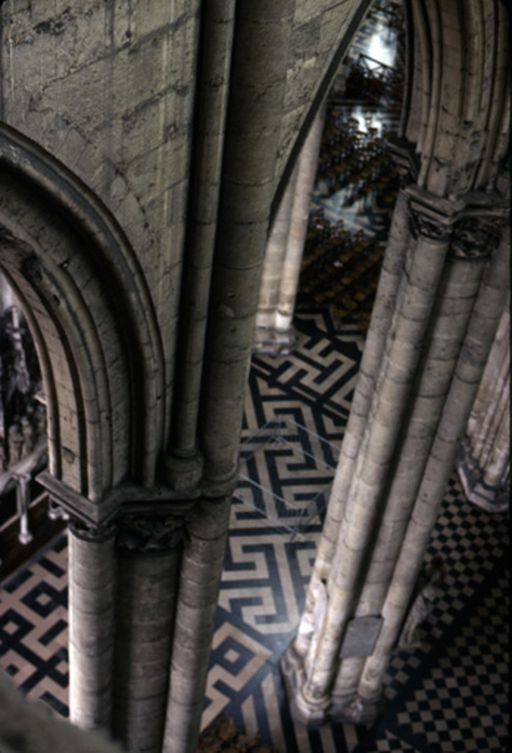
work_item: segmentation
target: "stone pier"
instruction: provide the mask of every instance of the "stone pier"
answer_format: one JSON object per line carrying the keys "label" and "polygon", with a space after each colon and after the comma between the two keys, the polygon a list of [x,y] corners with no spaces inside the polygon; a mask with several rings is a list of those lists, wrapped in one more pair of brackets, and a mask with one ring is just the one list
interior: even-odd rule
{"label": "stone pier", "polygon": [[[374,720],[381,701],[382,677],[410,602],[402,599],[400,612],[389,616],[406,547],[411,542],[406,569],[410,600],[429,537],[416,535],[415,514],[425,489],[429,488],[429,534],[445,487],[437,482],[434,493],[428,486],[434,464],[441,462],[436,444],[461,432],[468,407],[454,392],[457,377],[472,348],[473,331],[486,325],[485,335],[480,333],[479,348],[490,342],[504,296],[503,266],[505,241],[495,251],[504,217],[487,202],[487,216],[474,217],[473,210],[442,201],[412,186],[400,196],[369,335],[371,344],[381,313],[389,318],[379,359],[363,356],[361,373],[333,487],[324,530],[298,634],[283,657],[282,666],[296,715],[308,723],[317,724],[330,719],[360,723]],[[447,482],[453,463],[453,440],[436,475]],[[398,279],[390,275],[394,259],[403,265]],[[404,212],[409,217],[408,230],[403,222]],[[501,276],[501,290],[494,290]],[[496,300],[489,302],[490,289]],[[490,312],[480,317],[487,305]],[[369,677],[374,684],[369,692]]]}

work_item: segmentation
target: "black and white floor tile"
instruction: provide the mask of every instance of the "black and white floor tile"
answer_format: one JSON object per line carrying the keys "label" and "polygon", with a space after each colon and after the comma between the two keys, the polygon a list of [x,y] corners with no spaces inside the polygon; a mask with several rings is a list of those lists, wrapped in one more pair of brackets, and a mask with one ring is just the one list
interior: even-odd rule
{"label": "black and white floor tile", "polygon": [[67,715],[68,690],[67,571],[67,537],[61,533],[56,540],[42,552],[28,565],[0,585],[0,667],[10,675],[15,683],[31,698],[43,699],[60,714]]}
{"label": "black and white floor tile", "polygon": [[[241,480],[233,502],[230,534],[216,622],[203,723],[207,724],[224,711],[250,734],[259,733],[264,743],[272,743],[282,753],[371,753],[375,751],[415,751],[419,753],[449,753],[469,750],[504,753],[507,749],[507,589],[503,562],[508,540],[506,515],[489,513],[466,502],[455,478],[448,487],[426,561],[441,555],[444,563],[443,589],[419,649],[396,652],[387,675],[388,706],[378,724],[371,730],[351,725],[332,725],[310,732],[291,718],[279,671],[279,658],[294,634],[299,619],[321,529],[322,518],[351,401],[362,345],[358,330],[347,326],[336,332],[327,310],[304,309],[297,317],[297,348],[292,354],[275,359],[259,355],[254,357],[246,406],[241,453]],[[67,681],[66,536],[62,535],[27,566],[0,585],[0,664],[30,697],[46,700],[59,714],[67,714]]]}
{"label": "black and white floor tile", "polygon": [[[354,386],[355,373],[346,362],[351,358],[356,371],[362,343],[355,330],[334,332],[326,312],[306,311],[298,320],[298,351],[279,359],[255,357],[246,416],[259,416],[259,433],[247,417],[242,448],[242,479],[233,508],[232,528],[224,572],[216,636],[221,635],[213,650],[212,668],[226,657],[226,634],[246,633],[260,646],[260,663],[255,662],[254,644],[244,664],[231,653],[233,677],[225,673],[220,683],[210,674],[208,695],[216,700],[205,709],[205,724],[223,709],[251,733],[260,732],[264,741],[275,745],[284,753],[346,751],[451,751],[441,733],[444,721],[438,719],[441,748],[429,748],[433,740],[429,713],[439,714],[439,702],[431,692],[423,703],[433,703],[433,711],[419,716],[415,708],[404,707],[399,725],[393,716],[374,732],[350,725],[329,727],[309,733],[290,718],[278,668],[279,656],[293,635],[299,617],[321,527],[322,505],[301,525],[297,525],[298,489],[306,503],[318,493],[321,501],[332,478],[336,449],[341,439]],[[466,502],[455,477],[446,493],[425,564],[441,554],[445,571],[440,596],[421,646],[413,652],[400,650],[394,657],[387,675],[387,695],[390,704],[403,703],[405,689],[415,682],[421,691],[433,658],[445,647],[445,638],[463,610],[471,610],[477,602],[479,590],[486,585],[507,546],[508,532],[505,516],[490,515]],[[321,371],[320,358],[338,361],[329,378],[337,387],[326,400],[313,376]],[[419,730],[423,722],[427,742],[404,726],[409,718]],[[470,719],[479,697],[468,696],[464,710]],[[492,675],[501,692],[506,692],[506,673]],[[310,459],[311,442],[315,443],[316,467]],[[320,339],[330,339],[330,348],[321,348]],[[500,751],[489,738],[491,747],[480,750]]]}

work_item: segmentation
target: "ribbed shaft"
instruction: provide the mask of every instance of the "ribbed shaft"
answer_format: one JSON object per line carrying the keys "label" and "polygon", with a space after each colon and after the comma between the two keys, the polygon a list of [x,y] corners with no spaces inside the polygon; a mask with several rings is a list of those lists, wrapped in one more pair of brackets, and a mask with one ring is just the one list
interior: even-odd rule
{"label": "ribbed shaft", "polygon": [[277,331],[286,332],[291,328],[298,287],[301,264],[307,233],[312,192],[318,165],[318,159],[323,131],[325,108],[321,107],[320,111],[316,116],[301,151],[296,169],[296,176],[289,231],[285,255],[283,261],[281,278],[275,315],[275,326]]}
{"label": "ribbed shaft", "polygon": [[274,327],[276,309],[278,304],[284,259],[285,259],[290,227],[292,208],[297,176],[295,169],[284,193],[271,229],[266,249],[262,274],[256,322],[256,327],[269,328]]}
{"label": "ribbed shaft", "polygon": [[230,96],[226,121],[225,153],[223,167],[223,186],[220,197],[218,227],[213,269],[201,414],[201,445],[205,455],[205,479],[209,496],[222,496],[236,477],[239,441],[250,356],[252,350],[261,276],[274,186],[274,174],[281,129],[281,114],[286,89],[289,39],[295,4],[292,0],[278,2],[241,0],[237,2]]}
{"label": "ribbed shaft", "polygon": [[191,197],[184,263],[181,327],[177,351],[177,380],[173,410],[173,429],[171,437],[171,450],[181,457],[193,456],[197,452],[196,437],[211,274],[214,249],[224,140],[224,130],[229,87],[229,75],[234,22],[235,0],[210,0],[202,5],[201,23],[202,29],[202,43],[198,74],[195,120],[195,138],[191,170]]}

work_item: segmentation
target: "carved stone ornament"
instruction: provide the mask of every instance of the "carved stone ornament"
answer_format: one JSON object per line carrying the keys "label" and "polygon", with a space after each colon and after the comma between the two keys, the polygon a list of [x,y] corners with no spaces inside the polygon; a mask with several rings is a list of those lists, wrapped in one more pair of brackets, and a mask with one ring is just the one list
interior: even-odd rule
{"label": "carved stone ornament", "polygon": [[115,525],[110,522],[100,525],[87,524],[81,521],[75,519],[70,522],[69,527],[73,535],[83,540],[93,542],[100,543],[114,537],[115,533]]}
{"label": "carved stone ornament", "polygon": [[499,218],[465,217],[458,221],[455,226],[452,239],[450,251],[451,255],[455,258],[468,259],[476,259],[485,258],[491,254],[499,242],[503,220]]}
{"label": "carved stone ornament", "polygon": [[439,242],[448,241],[451,231],[450,225],[437,218],[422,211],[415,207],[409,205],[411,214],[411,227],[412,235],[416,238],[421,237]]}
{"label": "carved stone ornament", "polygon": [[174,548],[180,545],[184,536],[186,518],[171,515],[161,516],[124,515],[119,522],[117,542],[119,547],[133,551],[162,551]]}

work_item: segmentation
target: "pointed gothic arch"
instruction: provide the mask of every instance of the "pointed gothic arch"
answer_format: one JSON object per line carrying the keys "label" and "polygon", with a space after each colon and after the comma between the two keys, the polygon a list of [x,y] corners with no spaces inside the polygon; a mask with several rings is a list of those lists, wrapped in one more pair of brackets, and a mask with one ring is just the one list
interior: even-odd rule
{"label": "pointed gothic arch", "polygon": [[48,407],[49,473],[71,491],[96,505],[124,480],[152,485],[163,442],[163,364],[162,347],[152,303],[137,257],[113,216],[77,177],[38,145],[5,124],[0,124],[0,266],[19,297],[33,335],[41,365]]}

